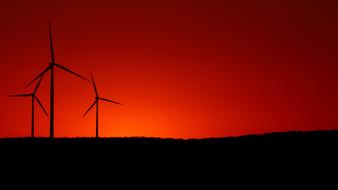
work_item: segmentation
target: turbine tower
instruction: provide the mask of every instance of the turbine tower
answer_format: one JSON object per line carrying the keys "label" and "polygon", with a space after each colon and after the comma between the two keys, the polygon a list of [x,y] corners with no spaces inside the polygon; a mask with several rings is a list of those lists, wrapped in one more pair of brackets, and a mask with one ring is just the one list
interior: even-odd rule
{"label": "turbine tower", "polygon": [[36,95],[38,89],[42,80],[43,76],[42,74],[39,78],[39,80],[33,92],[28,94],[21,94],[13,95],[9,95],[9,97],[31,97],[32,104],[32,108],[31,115],[32,113],[31,124],[31,137],[33,138],[35,137],[34,132],[35,131],[34,126],[34,113],[35,105],[34,107],[35,100],[37,101],[39,105],[42,109],[48,118],[48,116],[47,111],[46,111],[41,102]]}
{"label": "turbine tower", "polygon": [[100,97],[98,92],[97,89],[93,76],[91,74],[91,78],[93,86],[95,93],[96,96],[94,101],[93,103],[83,115],[82,117],[86,116],[86,115],[94,106],[95,104],[96,106],[96,138],[98,138],[99,134],[99,103],[100,99],[102,101],[104,101],[120,105],[122,105],[121,103],[104,98],[102,98]]}
{"label": "turbine tower", "polygon": [[76,76],[80,78],[89,82],[91,82],[89,80],[82,76],[59,64],[58,65],[55,61],[54,51],[53,42],[52,32],[51,25],[49,22],[49,34],[51,57],[51,61],[48,67],[44,70],[27,85],[26,87],[30,86],[35,80],[39,79],[39,77],[43,76],[46,72],[50,71],[50,138],[54,138],[54,95],[55,91],[54,86],[54,71],[55,67],[59,68]]}

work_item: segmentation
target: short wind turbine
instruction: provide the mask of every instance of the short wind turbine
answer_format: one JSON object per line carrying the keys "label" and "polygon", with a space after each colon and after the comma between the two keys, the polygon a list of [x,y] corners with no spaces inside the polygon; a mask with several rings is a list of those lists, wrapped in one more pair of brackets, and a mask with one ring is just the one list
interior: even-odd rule
{"label": "short wind turbine", "polygon": [[96,106],[96,138],[100,137],[99,136],[99,100],[104,101],[120,105],[122,105],[121,103],[104,98],[102,98],[100,97],[98,92],[97,89],[93,76],[91,75],[92,82],[95,93],[96,96],[94,101],[93,103],[84,114],[83,117],[87,115],[86,114],[94,107],[95,104]]}
{"label": "short wind turbine", "polygon": [[47,111],[46,111],[41,102],[36,95],[38,89],[42,80],[43,76],[42,74],[39,78],[39,80],[33,92],[28,94],[23,94],[11,95],[8,96],[12,97],[31,97],[32,104],[32,108],[31,112],[32,116],[31,121],[31,136],[33,139],[35,135],[34,133],[35,129],[34,128],[34,115],[35,111],[34,110],[35,105],[34,107],[35,100],[36,100],[43,111],[46,115],[48,117]]}

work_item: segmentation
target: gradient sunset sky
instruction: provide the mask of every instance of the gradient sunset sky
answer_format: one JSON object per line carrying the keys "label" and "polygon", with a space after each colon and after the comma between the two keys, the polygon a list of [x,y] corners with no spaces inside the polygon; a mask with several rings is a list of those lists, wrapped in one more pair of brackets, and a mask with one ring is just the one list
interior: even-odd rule
{"label": "gradient sunset sky", "polygon": [[[8,98],[9,94],[30,92],[33,88],[24,90],[25,85],[48,66],[50,59],[48,29],[48,20],[52,21],[56,61],[88,78],[93,73],[101,96],[123,103],[123,107],[107,103],[100,103],[100,135],[105,137],[144,136],[182,138],[198,138],[232,136],[279,131],[338,129],[338,1],[330,0],[165,0],[52,0],[15,0],[0,2],[0,77],[1,84],[0,137],[30,136],[30,109],[31,103],[29,98]],[[55,121],[55,137],[91,136],[95,135],[95,109],[84,118],[81,117],[93,101],[95,95],[91,85],[56,68]],[[40,108],[36,106],[36,136],[49,136],[49,121]],[[37,95],[49,111],[49,73],[42,83]]]}

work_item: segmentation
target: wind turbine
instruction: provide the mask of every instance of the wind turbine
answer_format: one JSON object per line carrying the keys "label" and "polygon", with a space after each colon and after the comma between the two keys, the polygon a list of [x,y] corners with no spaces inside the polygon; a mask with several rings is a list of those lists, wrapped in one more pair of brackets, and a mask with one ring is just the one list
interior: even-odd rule
{"label": "wind turbine", "polygon": [[37,101],[39,105],[47,116],[48,117],[47,111],[46,111],[41,102],[36,95],[38,89],[42,80],[43,76],[42,74],[39,78],[39,80],[33,92],[28,94],[21,94],[13,95],[9,95],[9,97],[31,97],[32,105],[32,110],[31,127],[31,137],[34,138],[34,106],[35,100]]}
{"label": "wind turbine", "polygon": [[55,60],[53,44],[53,40],[52,33],[51,25],[49,22],[49,33],[51,60],[51,61],[48,67],[44,70],[27,85],[26,87],[30,86],[32,83],[47,72],[50,71],[51,76],[50,79],[50,138],[54,138],[54,92],[55,94],[54,85],[54,71],[55,67],[57,67],[78,77],[89,82],[91,82],[89,80],[82,76],[59,64],[56,63]]}
{"label": "wind turbine", "polygon": [[99,134],[98,135],[99,131],[99,123],[98,119],[99,115],[99,100],[104,101],[120,105],[122,105],[121,103],[104,98],[102,98],[100,97],[98,92],[96,86],[93,76],[91,74],[91,78],[93,86],[95,93],[96,96],[94,101],[92,105],[89,108],[84,114],[83,117],[87,115],[86,114],[94,107],[95,104],[96,106],[96,138],[98,138]]}

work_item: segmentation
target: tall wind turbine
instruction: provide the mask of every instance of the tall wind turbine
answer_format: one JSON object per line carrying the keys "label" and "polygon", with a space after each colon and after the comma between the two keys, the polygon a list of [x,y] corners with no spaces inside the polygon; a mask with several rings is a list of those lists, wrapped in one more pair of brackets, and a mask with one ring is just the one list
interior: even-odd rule
{"label": "tall wind turbine", "polygon": [[42,80],[43,76],[42,74],[39,78],[39,80],[33,92],[28,94],[24,94],[10,95],[10,97],[31,97],[32,104],[32,108],[31,115],[32,113],[31,124],[31,136],[33,139],[35,135],[34,134],[35,129],[34,128],[34,104],[35,100],[37,101],[39,105],[47,116],[48,117],[47,111],[46,111],[41,102],[36,95],[38,89]]}
{"label": "tall wind turbine", "polygon": [[78,77],[89,82],[91,82],[89,80],[82,76],[59,64],[56,63],[55,60],[53,44],[53,40],[52,33],[51,25],[49,22],[49,34],[51,57],[51,61],[48,67],[44,70],[27,85],[26,87],[30,86],[32,83],[47,72],[50,71],[50,116],[50,138],[54,138],[54,92],[55,94],[54,85],[54,68],[57,67]]}
{"label": "tall wind turbine", "polygon": [[100,100],[116,104],[121,105],[122,105],[121,103],[104,98],[102,98],[100,97],[98,92],[96,86],[93,76],[91,75],[92,82],[95,93],[96,96],[94,101],[92,105],[89,108],[84,114],[83,117],[94,107],[95,104],[96,106],[96,138],[98,138],[99,134],[99,123],[98,119],[99,115],[99,102]]}

